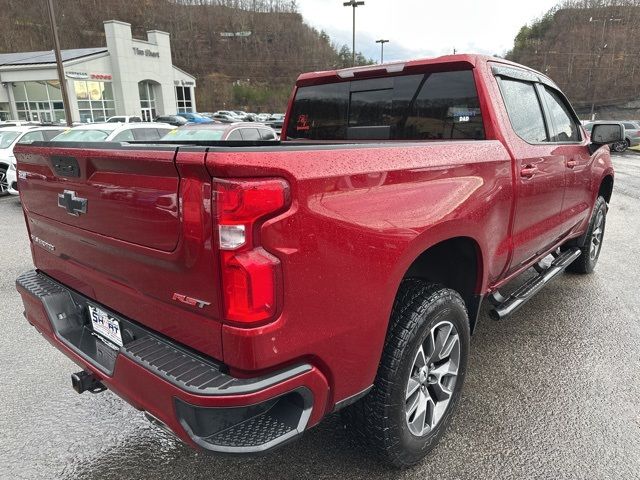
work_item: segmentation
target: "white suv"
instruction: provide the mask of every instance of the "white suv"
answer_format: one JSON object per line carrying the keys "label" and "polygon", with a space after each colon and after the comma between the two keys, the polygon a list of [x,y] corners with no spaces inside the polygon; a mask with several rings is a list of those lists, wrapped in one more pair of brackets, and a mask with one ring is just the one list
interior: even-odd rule
{"label": "white suv", "polygon": [[0,128],[0,197],[7,194],[18,195],[17,182],[16,161],[13,153],[13,149],[16,144],[32,143],[38,141],[48,141],[62,132],[67,128],[54,126],[39,127],[31,125],[20,126],[4,127]]}
{"label": "white suv", "polygon": [[108,123],[138,123],[142,122],[142,119],[138,116],[112,116],[105,121]]}

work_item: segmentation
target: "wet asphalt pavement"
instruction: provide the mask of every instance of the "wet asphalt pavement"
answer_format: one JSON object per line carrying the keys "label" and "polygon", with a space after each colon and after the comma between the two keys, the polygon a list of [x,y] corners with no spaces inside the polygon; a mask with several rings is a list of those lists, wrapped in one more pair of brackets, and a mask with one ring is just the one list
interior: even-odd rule
{"label": "wet asphalt pavement", "polygon": [[510,319],[498,324],[483,315],[472,342],[470,366],[462,399],[451,426],[438,447],[421,465],[405,471],[389,471],[352,442],[338,415],[329,418],[298,441],[262,458],[212,457],[195,452],[148,424],[139,413],[112,393],[78,395],[71,389],[69,375],[79,368],[49,344],[23,319],[21,300],[14,287],[15,276],[32,267],[21,208],[17,198],[0,198],[0,237],[3,247],[0,284],[0,322],[0,478],[163,479],[231,479],[324,478],[365,479],[385,478],[476,479],[506,478],[639,479],[640,475],[640,205],[640,155],[630,154],[615,157],[617,175],[602,254],[595,274],[590,276],[562,275]]}

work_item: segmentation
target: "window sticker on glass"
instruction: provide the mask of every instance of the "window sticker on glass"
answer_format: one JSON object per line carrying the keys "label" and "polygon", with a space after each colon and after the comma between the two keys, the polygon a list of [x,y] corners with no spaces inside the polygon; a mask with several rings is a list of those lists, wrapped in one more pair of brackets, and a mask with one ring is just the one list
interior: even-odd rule
{"label": "window sticker on glass", "polygon": [[298,116],[298,118],[296,128],[297,131],[308,131],[310,128],[308,115],[304,114],[302,114]]}

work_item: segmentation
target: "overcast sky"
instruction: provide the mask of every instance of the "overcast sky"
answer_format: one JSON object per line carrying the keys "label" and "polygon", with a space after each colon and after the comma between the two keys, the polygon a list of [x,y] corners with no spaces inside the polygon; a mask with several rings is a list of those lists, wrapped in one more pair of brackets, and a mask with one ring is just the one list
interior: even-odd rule
{"label": "overcast sky", "polygon": [[[460,53],[503,54],[512,47],[514,37],[523,25],[542,15],[556,4],[559,0],[537,0],[533,1],[511,0],[365,0],[365,5],[356,9],[356,50],[375,60],[379,60],[380,47],[374,41],[380,38],[390,39],[390,43],[385,44],[385,61],[434,56],[452,53],[454,48]],[[307,23],[328,33],[334,42],[351,46],[352,8],[343,7],[343,0],[298,0],[299,9]]]}

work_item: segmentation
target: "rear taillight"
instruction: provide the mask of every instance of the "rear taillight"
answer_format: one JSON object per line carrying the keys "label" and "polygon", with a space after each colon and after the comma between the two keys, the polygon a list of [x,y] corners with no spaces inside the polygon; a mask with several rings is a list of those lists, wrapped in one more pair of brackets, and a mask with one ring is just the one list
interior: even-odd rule
{"label": "rear taillight", "polygon": [[263,322],[274,316],[277,309],[277,291],[280,275],[280,263],[277,258],[260,247],[259,228],[265,220],[282,211],[289,204],[289,187],[286,181],[281,179],[265,179],[255,180],[235,179],[233,180],[216,180],[215,185],[219,246],[221,254],[222,287],[225,319],[232,322],[251,324]]}

